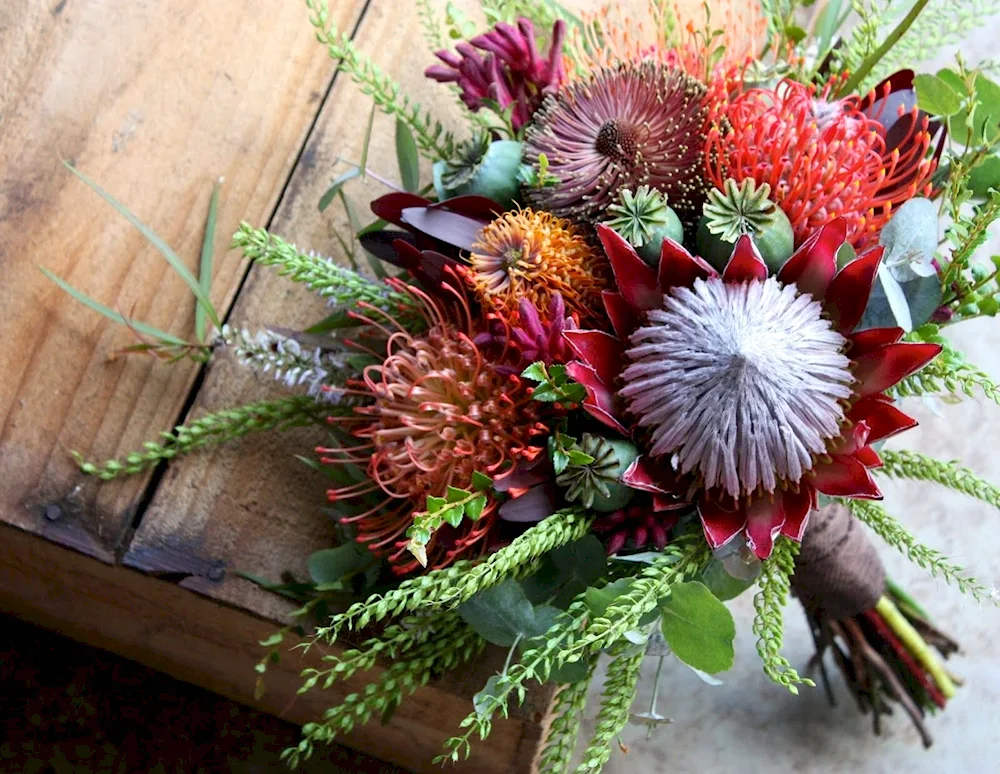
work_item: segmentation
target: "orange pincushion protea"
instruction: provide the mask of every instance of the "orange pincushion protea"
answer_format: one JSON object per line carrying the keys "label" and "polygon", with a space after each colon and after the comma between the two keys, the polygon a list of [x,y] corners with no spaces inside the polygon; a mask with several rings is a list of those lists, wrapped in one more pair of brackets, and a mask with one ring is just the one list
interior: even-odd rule
{"label": "orange pincushion protea", "polygon": [[[528,441],[545,430],[538,420],[538,403],[532,400],[528,389],[517,376],[499,372],[485,360],[470,335],[472,326],[466,307],[460,321],[447,320],[440,305],[418,289],[393,282],[395,289],[411,294],[422,305],[428,325],[427,332],[415,336],[400,326],[390,331],[375,320],[383,316],[355,313],[360,320],[383,330],[387,337],[383,362],[365,368],[361,379],[348,384],[349,391],[371,401],[355,409],[355,416],[330,418],[332,424],[349,430],[361,445],[319,449],[324,463],[366,465],[366,480],[328,491],[330,502],[367,498],[368,509],[341,519],[357,528],[356,539],[380,555],[386,555],[396,573],[405,574],[418,568],[418,561],[408,552],[406,532],[413,522],[414,513],[423,509],[427,496],[445,496],[448,487],[469,488],[475,471],[494,476],[513,466],[527,450]],[[428,568],[448,566],[459,557],[477,557],[489,547],[489,536],[497,521],[497,503],[490,498],[477,521],[464,521],[457,527],[445,525],[435,533],[427,547]]]}
{"label": "orange pincushion protea", "polygon": [[[864,109],[875,103],[885,104],[892,87],[888,81],[863,100],[855,96],[837,100],[831,96],[837,84],[832,81],[821,90],[785,79],[773,89],[755,88],[716,105],[705,153],[709,178],[720,190],[728,178],[740,182],[747,178],[770,185],[772,195],[792,223],[797,244],[834,218],[843,217],[848,225],[848,241],[858,247],[870,246],[896,206],[917,195],[928,193],[935,162],[926,156],[931,138],[927,118],[914,107],[905,115],[882,115],[887,111]],[[906,137],[892,139],[892,148],[887,147],[887,123],[906,129]]]}
{"label": "orange pincushion protea", "polygon": [[601,291],[608,287],[610,278],[606,260],[585,241],[582,231],[568,221],[543,211],[522,209],[504,213],[483,228],[471,252],[467,276],[481,302],[508,321],[517,320],[520,300],[527,299],[539,310],[547,310],[554,295],[560,294],[568,311],[584,319],[594,318]]}

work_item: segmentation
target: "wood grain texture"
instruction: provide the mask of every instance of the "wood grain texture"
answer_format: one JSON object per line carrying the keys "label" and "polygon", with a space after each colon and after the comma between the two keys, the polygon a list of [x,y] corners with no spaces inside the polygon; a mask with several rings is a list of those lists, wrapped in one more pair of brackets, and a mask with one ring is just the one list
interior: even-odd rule
{"label": "wood grain texture", "polygon": [[[180,584],[226,603],[280,621],[290,608],[287,603],[231,572],[234,568],[275,580],[287,570],[305,578],[305,562],[311,552],[334,544],[333,522],[320,511],[325,503],[326,481],[294,457],[309,454],[324,439],[321,431],[305,429],[241,442],[172,461],[124,557],[125,564],[151,572],[184,574]],[[331,179],[345,169],[336,159],[359,160],[371,102],[348,78],[339,75],[272,222],[271,231],[301,246],[346,261],[331,231],[350,232],[339,204],[320,214],[316,205]],[[403,85],[403,91],[458,129],[459,114],[447,89],[424,78],[421,71],[433,60],[424,45],[414,45],[419,28],[416,6],[373,0],[363,18],[354,42]],[[253,268],[233,310],[231,323],[255,329],[268,325],[303,326],[320,319],[328,312],[317,296],[264,268]],[[512,708],[512,721],[497,720],[493,736],[473,746],[473,758],[459,768],[463,771],[528,771],[539,744],[551,691],[547,688],[531,692],[523,707]],[[245,372],[227,356],[214,358],[192,410],[193,415],[255,400],[282,390],[274,381]],[[503,654],[496,650],[458,674],[448,675],[432,684],[470,712],[472,696],[501,665]],[[380,177],[398,179],[394,146],[394,121],[377,113],[367,162]],[[440,741],[458,730],[457,720],[422,692],[407,701],[434,717],[432,735]],[[350,184],[349,193],[364,223],[372,219],[367,203],[388,190],[371,178]],[[442,750],[432,744],[426,750],[425,766]],[[429,180],[429,166],[425,164],[423,180]]]}
{"label": "wood grain texture", "polygon": [[[254,699],[254,666],[262,654],[256,642],[272,634],[274,624],[191,593],[178,585],[118,566],[110,566],[0,524],[0,610],[88,643],[117,653],[295,723],[311,721],[348,692],[361,690],[372,674],[359,675],[330,690],[296,696],[301,668],[320,665],[318,649],[306,658],[291,654],[268,670],[265,695]],[[469,693],[457,694],[448,686],[432,682],[402,703],[387,726],[374,722],[356,729],[343,743],[415,772],[441,772],[431,761],[469,710]],[[488,755],[478,754],[467,766],[451,769],[482,774],[506,774],[528,772],[538,743],[539,724],[515,718],[495,725]]]}
{"label": "wood grain texture", "polygon": [[[333,66],[317,53],[303,5],[285,0],[138,0],[124,4],[110,0],[5,0],[0,9],[0,328],[5,345],[0,350],[0,521],[56,539],[111,561],[127,534],[149,478],[143,475],[101,486],[80,477],[67,451],[75,448],[91,458],[105,458],[125,452],[174,423],[199,369],[191,363],[168,367],[142,357],[110,359],[114,352],[134,342],[129,333],[69,298],[39,273],[42,264],[104,303],[184,338],[192,335],[194,302],[189,290],[135,230],[62,167],[59,156],[73,161],[144,219],[195,268],[212,181],[226,178],[219,221],[214,300],[221,309],[229,305],[245,269],[239,257],[224,249],[239,218],[264,221],[272,212],[331,79]],[[365,0],[338,0],[333,14],[350,29]],[[58,521],[42,518],[47,506]]]}

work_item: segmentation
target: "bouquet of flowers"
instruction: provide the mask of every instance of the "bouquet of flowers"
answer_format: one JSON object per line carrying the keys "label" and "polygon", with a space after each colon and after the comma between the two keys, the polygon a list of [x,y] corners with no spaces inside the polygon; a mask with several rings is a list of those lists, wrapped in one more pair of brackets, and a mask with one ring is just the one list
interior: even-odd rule
{"label": "bouquet of flowers", "polygon": [[[627,721],[646,652],[677,658],[705,676],[732,667],[734,624],[724,602],[754,587],[754,633],[765,673],[793,693],[809,681],[782,656],[783,609],[791,592],[801,601],[816,641],[814,664],[828,689],[827,653],[873,722],[899,704],[930,744],[923,716],[945,706],[958,681],[941,662],[958,647],[913,599],[885,576],[871,533],[979,600],[991,591],[917,539],[880,504],[879,476],[929,480],[997,505],[1000,490],[956,464],[881,446],[914,425],[901,399],[981,393],[1000,403],[1000,389],[942,338],[944,327],[998,311],[997,266],[973,260],[1000,208],[1000,86],[963,61],[932,75],[905,69],[928,43],[968,20],[919,0],[896,14],[880,3],[813,3],[651,0],[641,21],[613,11],[580,17],[547,0],[482,0],[486,31],[449,5],[445,14],[421,2],[425,31],[439,62],[425,73],[460,99],[469,125],[457,140],[330,25],[324,0],[307,0],[318,39],[380,109],[396,118],[400,183],[370,204],[377,220],[357,232],[373,271],[351,270],[244,223],[233,246],[329,298],[333,313],[308,331],[268,330],[255,334],[223,326],[205,339],[306,393],[202,418],[121,461],[82,467],[107,479],[246,432],[325,420],[311,464],[329,479],[329,510],[342,529],[343,544],[322,552],[323,578],[297,587],[299,626],[322,611],[310,641],[329,645],[354,635],[356,646],[303,673],[303,691],[326,686],[389,659],[379,678],[304,728],[303,742],[286,754],[293,767],[322,743],[389,711],[432,676],[467,663],[489,642],[509,650],[504,669],[486,682],[440,760],[459,760],[535,682],[556,684],[553,715],[538,763],[543,772],[565,772],[573,759],[585,696],[599,656],[609,658],[595,730],[576,771],[600,771]],[[212,348],[159,338],[145,326],[143,351],[202,357]],[[339,199],[363,163],[335,181],[320,208]],[[652,726],[662,719],[655,707],[637,717]],[[432,180],[422,185],[420,157],[431,163]],[[276,654],[289,627],[263,645]],[[851,8],[861,19],[841,33]]]}

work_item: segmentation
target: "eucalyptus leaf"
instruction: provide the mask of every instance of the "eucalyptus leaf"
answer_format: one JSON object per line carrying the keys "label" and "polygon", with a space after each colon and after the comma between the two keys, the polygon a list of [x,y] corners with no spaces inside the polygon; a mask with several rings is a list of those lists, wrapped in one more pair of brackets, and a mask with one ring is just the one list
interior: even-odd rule
{"label": "eucalyptus leaf", "polygon": [[961,109],[961,100],[959,96],[951,86],[939,77],[929,74],[920,74],[913,79],[919,108],[934,116],[947,117],[954,115]]}
{"label": "eucalyptus leaf", "polygon": [[354,541],[335,548],[325,549],[312,553],[307,562],[307,569],[314,584],[319,585],[334,584],[340,582],[346,577],[364,570],[373,563],[373,555],[366,549]]}
{"label": "eucalyptus leaf", "polygon": [[594,618],[602,617],[613,602],[630,590],[633,582],[632,578],[623,578],[599,588],[591,587],[586,589],[584,599],[589,611]]}
{"label": "eucalyptus leaf", "polygon": [[475,632],[490,642],[502,647],[511,647],[519,636],[525,640],[544,634],[560,611],[547,605],[532,606],[518,582],[508,578],[501,584],[478,592],[458,608],[458,613]]}
{"label": "eucalyptus leaf", "polygon": [[[926,323],[941,304],[942,298],[941,282],[937,276],[918,278],[899,284],[907,301],[913,328],[915,329]],[[863,317],[856,330],[860,331],[878,327],[894,327],[898,324],[891,310],[882,282],[875,282]]]}
{"label": "eucalyptus leaf", "polygon": [[991,188],[1000,189],[1000,154],[990,154],[983,161],[971,170],[968,181],[969,186],[975,196],[987,196]]}
{"label": "eucalyptus leaf", "polygon": [[908,303],[902,288],[889,269],[883,264],[878,267],[877,278],[891,313],[894,319],[893,327],[898,326],[908,333],[914,329]]}
{"label": "eucalyptus leaf", "polygon": [[885,248],[881,266],[887,267],[898,282],[906,282],[918,276],[925,277],[937,274],[932,262],[938,243],[938,215],[936,206],[927,198],[915,198],[906,202],[896,210],[889,222],[882,229],[878,242]]}
{"label": "eucalyptus leaf", "polygon": [[722,672],[732,667],[734,658],[735,625],[731,614],[724,604],[716,598],[704,584],[697,582],[687,582],[673,586],[669,596],[659,603],[661,618],[661,630],[664,638],[676,656],[690,666],[710,674]]}
{"label": "eucalyptus leaf", "polygon": [[698,578],[712,593],[716,598],[723,602],[736,598],[755,583],[755,579],[744,580],[735,578],[726,571],[722,562],[717,559],[713,559],[702,572]]}
{"label": "eucalyptus leaf", "polygon": [[606,571],[607,559],[604,547],[594,535],[589,535],[551,551],[544,557],[538,572],[521,582],[526,595],[533,603],[548,602],[557,607],[564,607]]}

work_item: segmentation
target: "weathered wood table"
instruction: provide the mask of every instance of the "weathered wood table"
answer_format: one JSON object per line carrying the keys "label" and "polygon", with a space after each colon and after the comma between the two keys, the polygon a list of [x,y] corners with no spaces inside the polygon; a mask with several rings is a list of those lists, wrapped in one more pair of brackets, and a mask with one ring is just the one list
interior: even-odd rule
{"label": "weathered wood table", "polygon": [[[282,600],[232,573],[237,569],[276,579],[287,569],[302,575],[308,553],[332,544],[332,522],[321,513],[325,484],[292,456],[309,453],[317,440],[306,431],[276,435],[194,455],[145,474],[103,484],[80,475],[68,452],[78,450],[91,460],[120,456],[188,417],[282,391],[221,357],[203,369],[188,361],[168,366],[146,356],[114,356],[133,341],[127,332],[68,297],[38,272],[41,264],[105,304],[181,337],[192,335],[194,302],[190,292],[144,238],[65,169],[59,158],[70,160],[125,203],[195,268],[212,182],[225,177],[217,234],[213,300],[235,325],[303,324],[323,316],[320,301],[265,269],[251,268],[227,244],[240,219],[267,228],[303,246],[336,255],[329,214],[320,215],[316,203],[333,175],[337,154],[357,161],[371,105],[315,42],[304,3],[285,0],[139,0],[125,4],[101,0],[8,0],[0,5],[0,502],[0,609],[301,723],[337,700],[318,693],[295,697],[302,660],[290,656],[268,674],[264,698],[253,699],[258,646],[289,610]],[[496,666],[491,655],[470,674],[429,686],[402,705],[388,726],[361,727],[346,743],[408,768],[423,772],[470,709],[469,698]],[[333,0],[331,12],[337,24],[415,96],[449,104],[447,93],[421,78],[430,56],[421,44],[415,4],[375,0]],[[476,772],[530,771],[541,732],[546,697],[538,696],[495,732],[464,769]],[[377,115],[369,165],[388,176],[396,175],[392,121]],[[359,205],[381,192],[374,183],[356,190]],[[356,678],[332,692],[340,696],[364,684]]]}

